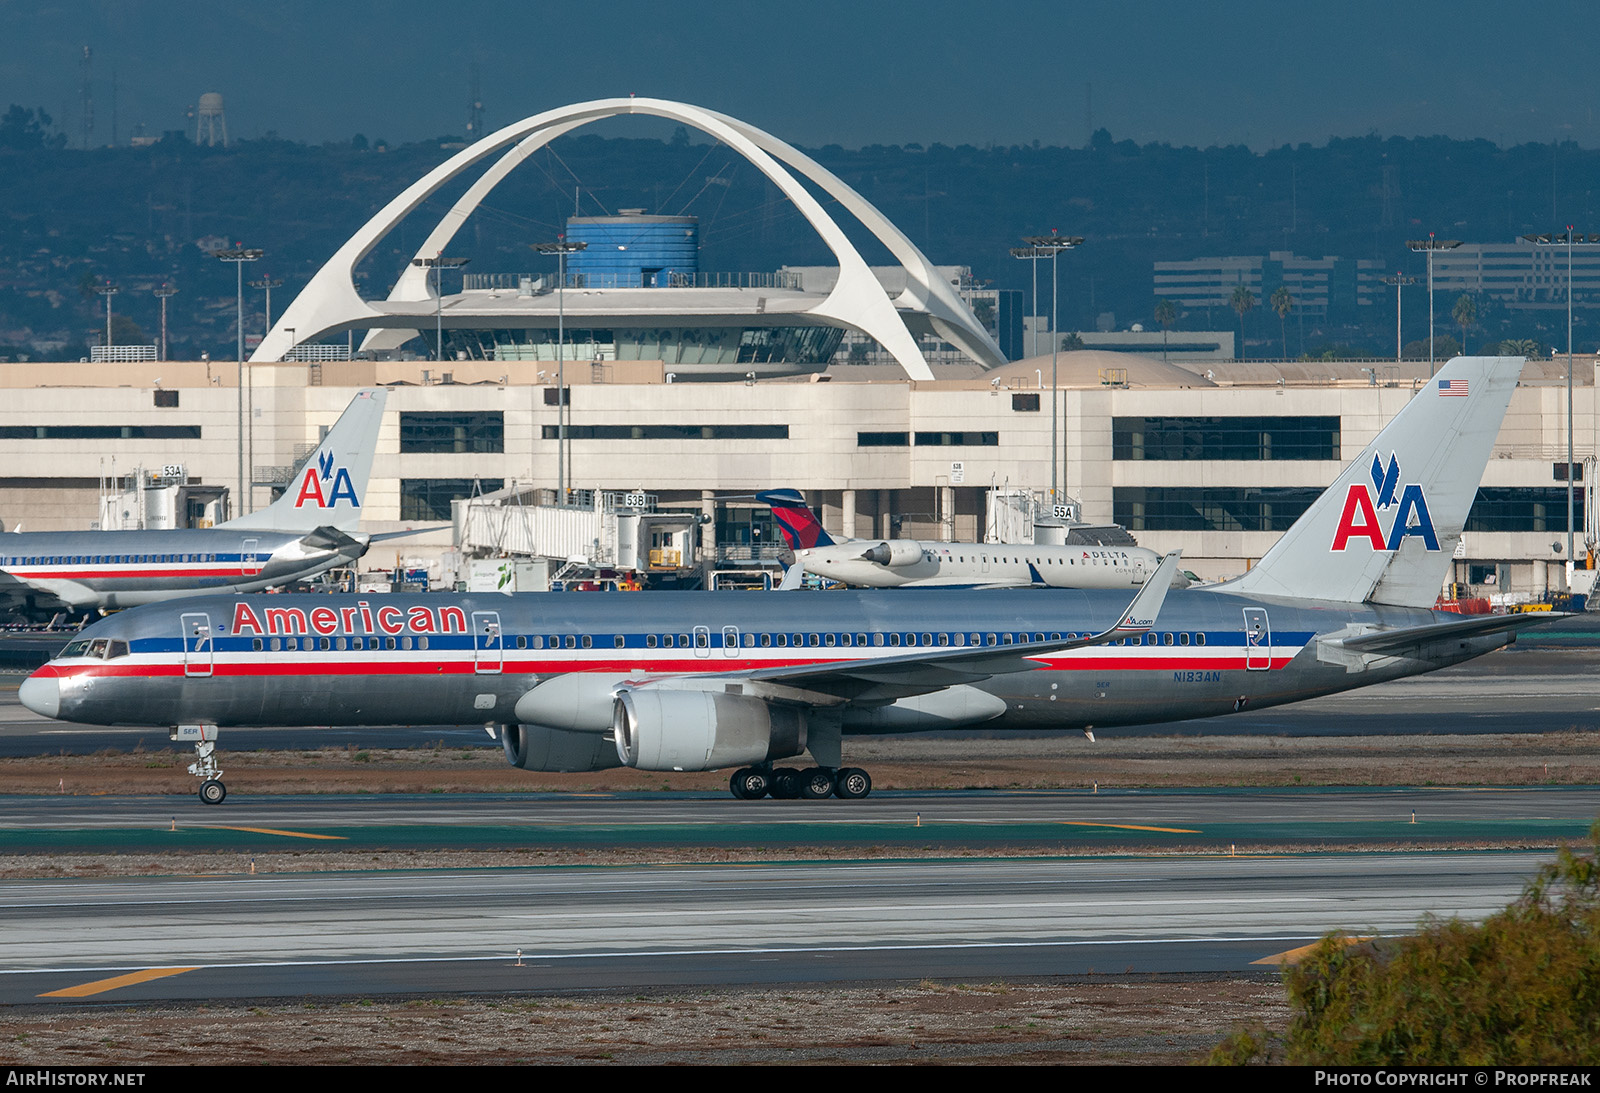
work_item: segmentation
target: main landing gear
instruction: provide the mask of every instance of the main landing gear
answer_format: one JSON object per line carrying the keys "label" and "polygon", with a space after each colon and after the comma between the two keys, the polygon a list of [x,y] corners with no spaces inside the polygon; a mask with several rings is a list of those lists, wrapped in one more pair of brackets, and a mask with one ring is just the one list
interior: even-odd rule
{"label": "main landing gear", "polygon": [[197,761],[188,767],[188,772],[202,780],[199,790],[200,801],[210,805],[220,804],[226,799],[227,791],[222,781],[223,771],[215,758],[216,742],[219,731],[215,725],[182,725],[175,727],[170,738],[177,742],[194,742]]}
{"label": "main landing gear", "polygon": [[736,770],[730,779],[730,790],[733,796],[742,800],[754,800],[769,796],[775,799],[800,799],[819,800],[832,796],[844,799],[859,799],[870,795],[872,784],[870,776],[864,769],[846,767],[836,768],[815,767],[802,770],[790,768],[747,767]]}

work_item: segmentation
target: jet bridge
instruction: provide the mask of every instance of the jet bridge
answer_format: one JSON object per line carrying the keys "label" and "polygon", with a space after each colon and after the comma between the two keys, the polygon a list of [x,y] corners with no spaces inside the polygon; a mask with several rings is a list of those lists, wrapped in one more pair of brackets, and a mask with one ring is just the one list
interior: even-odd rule
{"label": "jet bridge", "polygon": [[575,572],[608,570],[634,575],[655,573],[679,576],[696,569],[695,530],[701,520],[698,511],[658,511],[658,497],[641,491],[573,490],[568,504],[555,504],[548,490],[513,485],[452,503],[456,550],[465,558],[545,558],[559,564],[567,576]]}

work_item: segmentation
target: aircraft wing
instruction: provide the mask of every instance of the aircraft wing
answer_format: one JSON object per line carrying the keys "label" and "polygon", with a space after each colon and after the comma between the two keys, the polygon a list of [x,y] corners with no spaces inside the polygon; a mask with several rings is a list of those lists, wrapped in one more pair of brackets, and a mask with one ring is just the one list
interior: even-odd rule
{"label": "aircraft wing", "polygon": [[72,610],[73,606],[49,589],[23,580],[8,573],[0,572],[0,614],[40,612],[53,613],[63,610]]}
{"label": "aircraft wing", "polygon": [[1465,616],[1458,620],[1390,630],[1378,630],[1346,637],[1321,639],[1325,642],[1356,653],[1384,656],[1397,656],[1419,651],[1425,646],[1442,641],[1524,629],[1572,616],[1570,612],[1538,612],[1521,614]]}
{"label": "aircraft wing", "polygon": [[1098,634],[1001,646],[969,646],[924,650],[888,657],[877,657],[822,664],[786,666],[727,674],[769,692],[773,698],[814,703],[820,698],[841,702],[883,702],[1001,675],[1038,669],[1037,656],[1142,636],[1153,626],[1173,579],[1181,552],[1168,554],[1113,626]]}

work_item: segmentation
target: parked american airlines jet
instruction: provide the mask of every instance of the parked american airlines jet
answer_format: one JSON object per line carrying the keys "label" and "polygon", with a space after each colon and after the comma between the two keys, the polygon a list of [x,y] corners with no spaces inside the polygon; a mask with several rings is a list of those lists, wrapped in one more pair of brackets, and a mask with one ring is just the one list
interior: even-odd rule
{"label": "parked american airlines jet", "polygon": [[[1178,555],[1169,555],[1134,596],[1115,590],[907,590],[754,596],[709,592],[644,592],[628,595],[218,596],[134,609],[96,623],[19,687],[20,702],[41,715],[81,723],[166,726],[197,745],[202,800],[216,804],[226,795],[214,749],[219,728],[262,725],[484,724],[499,732],[510,763],[530,770],[732,770],[734,796],[864,797],[871,776],[842,761],[845,735],[974,727],[1085,730],[1269,707],[1435,670],[1510,644],[1516,631],[1562,615],[1463,616],[1432,611],[1523,363],[1520,358],[1457,358],[1428,382],[1247,575],[1223,584],[1171,589]],[[803,770],[779,764],[808,751],[813,765]]]}
{"label": "parked american airlines jet", "polygon": [[[756,493],[755,499],[768,505],[796,560],[784,587],[796,587],[801,571],[855,587],[882,588],[911,587],[1041,587],[1123,589],[1139,587],[1155,571],[1162,558],[1154,551],[1136,546],[989,544],[968,544],[915,540],[832,539],[796,489],[777,489]],[[1180,571],[1174,574],[1174,587],[1186,587],[1189,582]]]}
{"label": "parked american airlines jet", "polygon": [[184,596],[223,591],[248,592],[282,585],[361,558],[372,539],[357,531],[387,391],[361,390],[277,501],[255,513],[206,529],[0,533],[0,610],[46,617],[56,613],[114,609]]}

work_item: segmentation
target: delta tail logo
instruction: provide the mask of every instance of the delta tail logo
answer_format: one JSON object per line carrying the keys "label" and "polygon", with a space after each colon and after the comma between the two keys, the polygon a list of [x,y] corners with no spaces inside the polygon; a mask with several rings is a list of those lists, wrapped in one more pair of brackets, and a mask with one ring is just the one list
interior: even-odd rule
{"label": "delta tail logo", "polygon": [[1376,454],[1371,467],[1372,486],[1358,482],[1349,487],[1332,543],[1332,550],[1342,552],[1352,544],[1365,542],[1375,551],[1396,551],[1407,536],[1421,537],[1428,551],[1438,551],[1440,547],[1423,488],[1417,483],[1406,484],[1395,498],[1401,472],[1396,456],[1392,452],[1387,468]]}
{"label": "delta tail logo", "polygon": [[335,507],[341,499],[347,500],[353,507],[360,508],[360,502],[347,469],[343,467],[334,468],[335,456],[331,450],[318,453],[317,466],[308,466],[303,474],[293,508],[300,509],[309,506],[320,509],[330,509]]}

